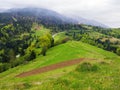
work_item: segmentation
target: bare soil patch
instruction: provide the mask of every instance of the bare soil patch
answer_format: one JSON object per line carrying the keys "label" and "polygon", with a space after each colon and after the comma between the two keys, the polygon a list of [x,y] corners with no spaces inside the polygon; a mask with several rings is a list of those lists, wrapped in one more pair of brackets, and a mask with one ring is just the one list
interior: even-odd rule
{"label": "bare soil patch", "polygon": [[17,77],[22,77],[20,78],[25,77],[38,74],[46,72],[57,69],[69,66],[73,65],[78,64],[82,61],[84,60],[84,58],[80,58],[80,59],[71,60],[62,62],[55,64],[54,64],[47,66],[35,69],[32,70],[27,72],[24,72],[16,76]]}

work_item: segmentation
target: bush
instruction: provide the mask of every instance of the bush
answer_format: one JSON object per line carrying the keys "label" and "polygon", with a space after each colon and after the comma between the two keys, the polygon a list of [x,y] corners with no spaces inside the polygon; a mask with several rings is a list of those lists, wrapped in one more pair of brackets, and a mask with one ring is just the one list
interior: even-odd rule
{"label": "bush", "polygon": [[56,41],[54,44],[54,46],[56,46],[67,42],[72,39],[68,38],[70,37],[67,37],[61,40]]}
{"label": "bush", "polygon": [[65,43],[71,39],[67,37],[63,39],[62,42],[63,43]]}
{"label": "bush", "polygon": [[80,83],[81,82],[77,80],[73,82],[72,83],[70,87],[74,89],[72,90],[76,90],[81,87]]}
{"label": "bush", "polygon": [[78,66],[77,65],[76,71],[81,72],[87,72],[92,71],[96,71],[100,68],[98,66],[94,64],[95,65],[93,65],[89,63],[85,62],[83,63]]}
{"label": "bush", "polygon": [[120,55],[120,49],[119,47],[116,51],[117,54]]}
{"label": "bush", "polygon": [[26,62],[30,61],[36,58],[36,53],[33,51],[31,51],[31,52],[27,54],[22,57],[18,58],[13,61],[9,63],[4,63],[0,64],[0,72],[3,72],[9,69],[9,68],[13,68],[21,64],[26,64]]}
{"label": "bush", "polygon": [[36,58],[36,54],[35,51],[32,50],[32,51],[24,55],[24,61],[30,61]]}
{"label": "bush", "polygon": [[66,86],[70,85],[71,82],[69,80],[60,78],[58,79],[52,84],[57,85],[61,84]]}
{"label": "bush", "polygon": [[19,57],[21,58],[17,58],[15,61],[11,62],[11,68],[13,68],[19,65],[24,63],[26,59],[23,57]]}
{"label": "bush", "polygon": [[47,48],[45,45],[42,49],[41,54],[44,56],[46,56]]}
{"label": "bush", "polygon": [[27,90],[25,89],[29,90],[29,89],[31,86],[31,84],[27,83],[26,81],[25,83],[17,84],[14,85],[14,90]]}
{"label": "bush", "polygon": [[9,69],[10,68],[10,64],[8,63],[2,63],[4,64],[0,64],[0,73]]}
{"label": "bush", "polygon": [[61,45],[61,40],[60,42],[59,40],[55,42],[54,45],[55,46],[59,45],[60,43]]}
{"label": "bush", "polygon": [[27,83],[25,83],[23,84],[25,88],[30,88],[31,86],[31,84]]}
{"label": "bush", "polygon": [[36,58],[36,54],[33,50],[30,54],[29,59],[29,61],[35,59]]}

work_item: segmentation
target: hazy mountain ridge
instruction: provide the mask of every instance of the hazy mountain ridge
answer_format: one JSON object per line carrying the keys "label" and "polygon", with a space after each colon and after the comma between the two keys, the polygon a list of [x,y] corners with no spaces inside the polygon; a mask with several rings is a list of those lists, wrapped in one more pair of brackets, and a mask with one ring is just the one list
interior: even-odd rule
{"label": "hazy mountain ridge", "polygon": [[77,22],[81,24],[85,24],[94,26],[98,26],[106,28],[110,28],[108,26],[101,23],[97,21],[88,19],[75,15],[69,15],[71,14],[65,16],[69,16],[67,17],[72,18],[77,21]]}
{"label": "hazy mountain ridge", "polygon": [[32,18],[37,21],[42,21],[46,23],[52,23],[50,22],[55,23],[61,24],[70,23],[78,23],[74,20],[72,20],[72,19],[62,15],[54,11],[46,9],[40,8],[24,8],[20,9],[10,9],[2,13],[0,13],[0,15],[1,19],[4,19],[2,20],[0,20],[0,21],[7,20],[4,18],[9,18],[8,23],[10,19],[11,20],[13,16],[17,18],[21,17],[25,17],[28,18],[28,17]]}
{"label": "hazy mountain ridge", "polygon": [[54,23],[63,24],[67,23],[71,24],[69,23],[78,24],[85,24],[90,25],[103,27],[107,27],[107,26],[103,24],[93,20],[88,20],[81,17],[77,16],[63,15],[51,10],[46,9],[42,8],[23,8],[19,9],[12,9],[8,10],[5,12],[0,13],[0,17],[5,17],[3,18],[5,19],[1,18],[0,21],[3,21],[0,23],[4,23],[2,22],[8,20],[8,21],[12,19],[12,16],[17,17],[15,18],[23,16],[26,17],[30,17],[36,19],[38,21],[44,21],[46,23],[52,22]]}

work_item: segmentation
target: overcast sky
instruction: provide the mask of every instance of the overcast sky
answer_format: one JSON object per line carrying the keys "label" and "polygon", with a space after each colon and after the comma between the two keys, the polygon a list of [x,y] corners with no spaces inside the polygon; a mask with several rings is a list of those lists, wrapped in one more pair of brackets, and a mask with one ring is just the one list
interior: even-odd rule
{"label": "overcast sky", "polygon": [[0,0],[0,10],[5,9],[15,8],[28,7],[40,7],[44,8],[51,9],[58,12],[63,14],[67,14],[67,15],[69,14],[82,17],[85,18],[98,21],[111,27],[120,27],[120,0]]}

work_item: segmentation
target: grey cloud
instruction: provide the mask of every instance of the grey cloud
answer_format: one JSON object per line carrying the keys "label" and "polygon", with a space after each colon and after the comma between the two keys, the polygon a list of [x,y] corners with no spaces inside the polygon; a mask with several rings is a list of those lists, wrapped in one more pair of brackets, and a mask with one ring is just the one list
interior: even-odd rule
{"label": "grey cloud", "polygon": [[1,0],[0,0],[1,4],[0,2],[0,10],[3,9],[13,8],[30,7],[30,6],[33,7],[41,7],[51,9],[63,14],[72,14],[80,16],[86,18],[99,21],[103,23],[112,27],[120,27],[120,0],[3,0],[5,1]]}

